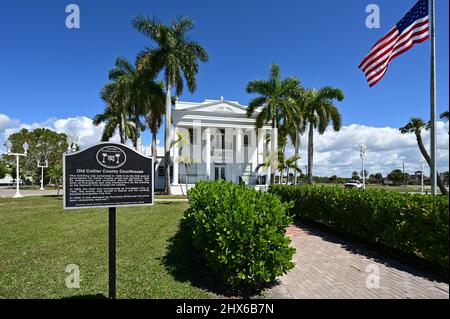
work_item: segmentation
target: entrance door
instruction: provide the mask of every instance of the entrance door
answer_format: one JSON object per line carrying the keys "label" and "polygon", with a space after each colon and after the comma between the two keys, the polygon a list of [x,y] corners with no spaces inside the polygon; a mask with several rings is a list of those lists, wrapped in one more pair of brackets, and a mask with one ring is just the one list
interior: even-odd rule
{"label": "entrance door", "polygon": [[221,180],[219,179],[226,180],[226,175],[225,166],[215,166],[215,180]]}

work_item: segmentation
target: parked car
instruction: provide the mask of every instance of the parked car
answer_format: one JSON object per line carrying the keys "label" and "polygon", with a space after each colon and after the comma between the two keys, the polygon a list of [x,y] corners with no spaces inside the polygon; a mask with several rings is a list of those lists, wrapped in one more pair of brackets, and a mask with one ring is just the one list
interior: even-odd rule
{"label": "parked car", "polygon": [[352,188],[362,189],[363,187],[362,183],[360,181],[354,180],[352,180],[344,184],[345,188],[348,189],[354,189]]}

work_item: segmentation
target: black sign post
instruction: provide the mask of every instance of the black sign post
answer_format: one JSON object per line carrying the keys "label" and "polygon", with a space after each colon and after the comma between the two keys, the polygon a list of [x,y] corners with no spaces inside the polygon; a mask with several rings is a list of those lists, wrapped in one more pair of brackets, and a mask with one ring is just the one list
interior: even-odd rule
{"label": "black sign post", "polygon": [[109,232],[109,299],[115,299],[116,295],[116,206],[132,206],[153,205],[154,195],[154,187],[153,164],[152,159],[138,153],[125,145],[112,143],[101,143],[81,151],[64,155],[63,161],[64,169],[64,209],[103,208],[109,208],[108,224]]}
{"label": "black sign post", "polygon": [[109,207],[109,217],[108,221],[109,225],[109,299],[116,299],[116,207]]}

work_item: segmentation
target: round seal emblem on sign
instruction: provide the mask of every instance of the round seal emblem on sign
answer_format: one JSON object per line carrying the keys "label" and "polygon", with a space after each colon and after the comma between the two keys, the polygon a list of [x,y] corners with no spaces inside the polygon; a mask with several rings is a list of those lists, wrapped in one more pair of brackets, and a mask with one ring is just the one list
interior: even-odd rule
{"label": "round seal emblem on sign", "polygon": [[102,166],[106,168],[112,168],[110,169],[122,167],[121,166],[126,163],[126,155],[124,151],[117,147],[113,146],[105,146],[98,151],[96,155],[97,162]]}

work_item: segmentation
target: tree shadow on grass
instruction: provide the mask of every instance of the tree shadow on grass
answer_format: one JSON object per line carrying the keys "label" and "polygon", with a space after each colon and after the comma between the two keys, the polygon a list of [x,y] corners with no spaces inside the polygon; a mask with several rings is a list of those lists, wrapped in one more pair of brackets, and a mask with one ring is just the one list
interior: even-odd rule
{"label": "tree shadow on grass", "polygon": [[231,291],[224,286],[219,276],[207,268],[206,263],[202,256],[195,250],[192,244],[188,226],[184,218],[180,223],[178,231],[173,237],[169,239],[168,252],[162,259],[162,263],[175,280],[181,282],[190,282],[193,286],[214,294],[221,298],[243,298]]}

